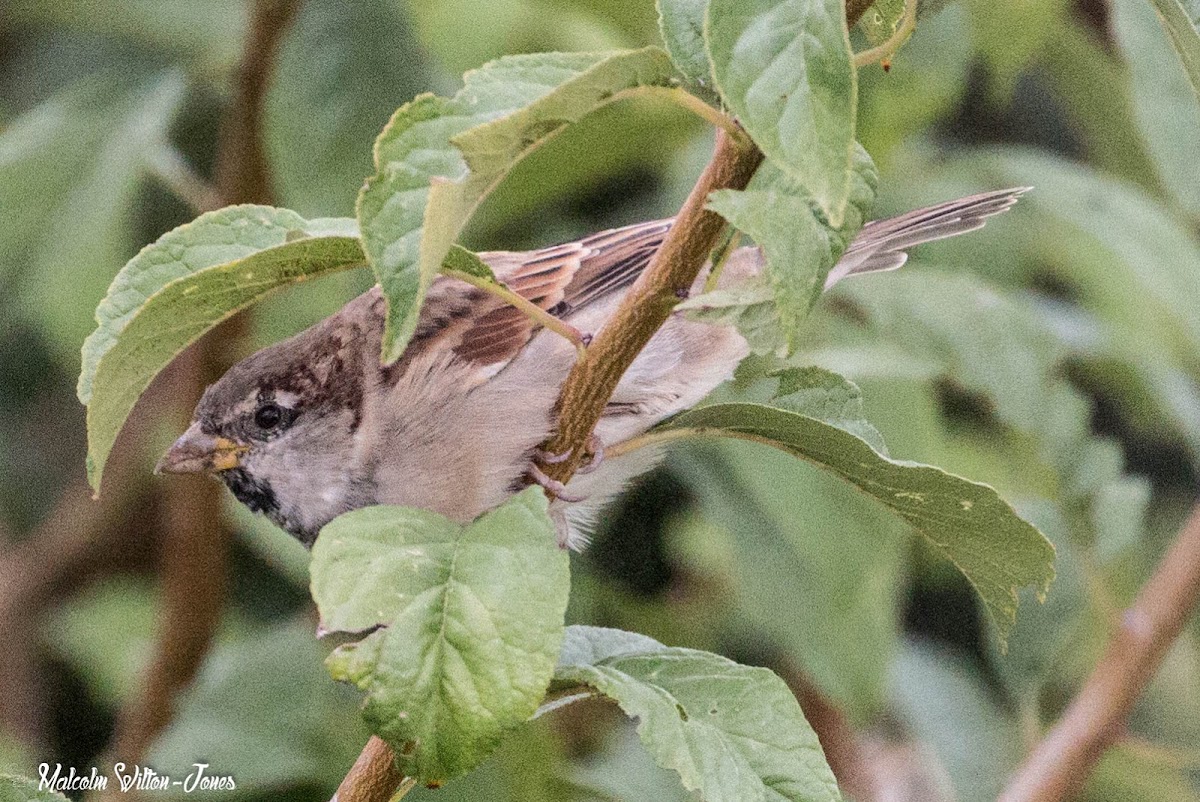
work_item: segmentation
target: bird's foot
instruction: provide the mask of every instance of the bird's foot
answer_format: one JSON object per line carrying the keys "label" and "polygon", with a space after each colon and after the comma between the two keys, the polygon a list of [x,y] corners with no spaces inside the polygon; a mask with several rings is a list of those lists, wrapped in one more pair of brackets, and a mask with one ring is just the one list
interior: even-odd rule
{"label": "bird's foot", "polygon": [[568,493],[565,484],[548,476],[535,464],[531,464],[528,469],[528,474],[533,481],[548,491],[559,500],[570,503],[582,502],[586,497]]}
{"label": "bird's foot", "polygon": [[[586,474],[596,470],[604,459],[604,445],[600,437],[593,432],[588,438],[585,445],[585,454],[584,461],[576,471],[577,474]],[[549,465],[563,463],[573,454],[571,449],[558,453],[549,452],[538,448],[534,453],[537,459],[544,464]]]}
{"label": "bird's foot", "polygon": [[605,451],[603,441],[598,435],[593,432],[587,439],[585,447],[586,451],[585,458],[585,462],[577,469],[576,473],[581,474],[587,474],[596,470],[604,460]]}

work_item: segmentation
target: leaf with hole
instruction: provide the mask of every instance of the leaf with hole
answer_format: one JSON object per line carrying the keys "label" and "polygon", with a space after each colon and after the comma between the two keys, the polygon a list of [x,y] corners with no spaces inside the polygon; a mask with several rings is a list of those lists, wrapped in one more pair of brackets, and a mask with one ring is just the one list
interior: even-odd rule
{"label": "leaf with hole", "polygon": [[1030,584],[1043,595],[1053,578],[1054,547],[1034,526],[1021,519],[993,488],[955,476],[935,467],[891,459],[845,428],[844,415],[827,419],[829,392],[824,390],[785,409],[753,403],[725,403],[696,408],[675,418],[658,431],[735,437],[776,447],[830,471],[877,500],[923,535],[937,552],[955,564],[977,590],[1002,642],[1016,619],[1017,589]]}

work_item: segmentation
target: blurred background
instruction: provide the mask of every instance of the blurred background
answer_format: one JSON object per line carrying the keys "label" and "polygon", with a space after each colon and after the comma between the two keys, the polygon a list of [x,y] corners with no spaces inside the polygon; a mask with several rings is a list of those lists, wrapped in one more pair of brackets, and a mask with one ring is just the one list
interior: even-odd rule
{"label": "blurred background", "polygon": [[[1145,579],[1197,496],[1200,419],[1200,110],[1147,0],[966,0],[927,15],[889,67],[862,70],[859,135],[883,174],[877,214],[1004,186],[1036,186],[1017,208],[971,236],[923,247],[903,271],[846,282],[813,313],[802,361],[836,370],[862,386],[868,415],[896,457],[934,464],[994,486],[1057,544],[1059,576],[1044,606],[1024,596],[1015,633],[1001,655],[966,582],[879,508],[830,477],[781,454],[743,444],[682,447],[613,509],[590,551],[573,557],[572,622],[620,627],[774,668],[793,686],[822,737],[842,739],[903,799],[989,801],[1096,662],[1112,622]],[[462,72],[505,53],[635,47],[659,42],[652,0],[305,0],[297,3],[226,0],[0,0],[0,770],[35,776],[40,761],[86,767],[109,755],[181,775],[200,758],[238,782],[222,799],[326,800],[365,742],[355,693],[327,679],[307,591],[307,552],[282,532],[246,513],[212,483],[149,475],[220,365],[316,322],[372,283],[368,270],[339,275],[272,297],[174,365],[136,409],[95,502],[84,484],[85,415],[74,394],[81,344],[111,277],[141,246],[213,205],[266,200],[310,216],[351,216],[375,136],[394,109],[419,91],[454,92]],[[711,152],[711,132],[683,111],[632,100],[605,109],[529,158],[483,207],[465,244],[489,249],[533,247],[676,211]],[[420,800],[686,800],[675,776],[654,767],[614,707],[596,703],[547,716],[513,736],[486,766]],[[1085,791],[1087,800],[1200,800],[1200,628],[1192,622]],[[252,80],[264,54],[272,80]]]}

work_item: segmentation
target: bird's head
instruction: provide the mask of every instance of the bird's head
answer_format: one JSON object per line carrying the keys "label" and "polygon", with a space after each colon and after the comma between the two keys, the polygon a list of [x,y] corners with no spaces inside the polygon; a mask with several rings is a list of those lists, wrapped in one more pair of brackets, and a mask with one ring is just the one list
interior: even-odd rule
{"label": "bird's head", "polygon": [[206,390],[187,429],[158,462],[156,473],[214,473],[251,510],[262,513],[308,545],[314,540],[321,526],[347,509],[362,491],[363,467],[356,441],[364,412],[364,361],[366,349],[360,328],[341,324],[334,318],[244,359]]}

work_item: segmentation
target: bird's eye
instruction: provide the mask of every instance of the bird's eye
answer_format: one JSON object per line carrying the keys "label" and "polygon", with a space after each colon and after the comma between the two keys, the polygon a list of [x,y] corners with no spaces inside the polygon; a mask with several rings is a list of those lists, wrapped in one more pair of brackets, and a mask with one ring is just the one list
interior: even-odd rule
{"label": "bird's eye", "polygon": [[284,417],[283,409],[279,405],[272,403],[268,403],[258,408],[255,414],[255,423],[261,430],[271,430],[277,427],[282,421]]}

